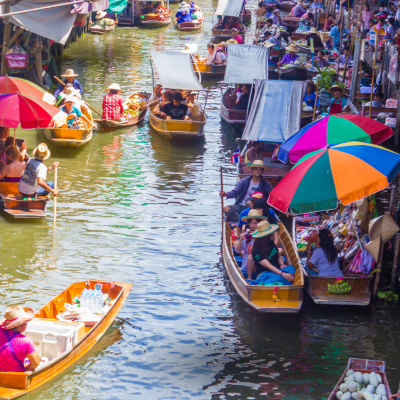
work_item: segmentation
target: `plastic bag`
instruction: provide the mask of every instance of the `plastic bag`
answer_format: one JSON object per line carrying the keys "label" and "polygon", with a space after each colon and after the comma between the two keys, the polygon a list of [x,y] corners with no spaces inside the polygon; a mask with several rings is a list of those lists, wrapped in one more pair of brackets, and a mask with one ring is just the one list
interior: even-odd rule
{"label": "plastic bag", "polygon": [[7,67],[9,68],[20,69],[27,68],[28,60],[29,56],[22,47],[21,47],[17,45],[13,47],[5,54],[5,57],[7,61]]}

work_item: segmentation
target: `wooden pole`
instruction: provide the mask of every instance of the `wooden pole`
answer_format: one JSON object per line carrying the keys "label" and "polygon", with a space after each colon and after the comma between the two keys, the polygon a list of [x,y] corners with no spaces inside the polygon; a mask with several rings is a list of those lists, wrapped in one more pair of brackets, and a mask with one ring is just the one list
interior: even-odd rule
{"label": "wooden pole", "polygon": [[382,239],[380,236],[379,254],[377,268],[373,290],[373,294],[374,298],[376,296],[379,284],[381,271],[382,267],[383,256],[384,250],[384,244],[382,243]]}
{"label": "wooden pole", "polygon": [[[53,228],[56,224],[56,220],[57,204],[57,196],[54,196],[54,201],[53,218]],[[57,170],[58,168],[56,166],[54,173],[55,173],[54,182],[54,189],[57,190]]]}
{"label": "wooden pole", "polygon": [[374,59],[373,68],[371,85],[370,104],[369,113],[369,117],[371,117],[372,109],[373,90],[376,63],[377,51],[379,40],[379,31],[378,33],[375,37],[375,46]]}
{"label": "wooden pole", "polygon": [[391,281],[391,291],[394,292],[395,290],[395,285],[397,272],[398,264],[398,259],[400,247],[400,235],[398,232],[395,236],[395,250],[393,262],[393,267]]}
{"label": "wooden pole", "polygon": [[[359,105],[359,99],[360,101],[359,96],[360,98],[359,93],[359,92],[361,84],[362,67],[362,60],[360,60],[359,77],[358,86],[356,88],[356,94],[358,94],[357,99],[357,110]],[[353,72],[354,74],[354,69]]]}
{"label": "wooden pole", "polygon": [[[221,210],[222,224],[224,221],[224,200],[222,195],[221,197]],[[220,177],[221,193],[223,192],[223,178],[222,165],[220,168]]]}
{"label": "wooden pole", "polygon": [[[6,75],[8,71],[6,57],[5,59],[5,55],[9,49],[7,46],[7,44],[10,38],[11,34],[11,29],[12,27],[10,21],[9,23],[9,18],[4,18],[3,20],[4,24],[3,43],[2,52],[1,71],[1,75],[4,76]],[[4,6],[3,10],[4,14],[9,13],[10,11],[10,3],[6,3]]]}
{"label": "wooden pole", "polygon": [[36,50],[35,53],[35,69],[37,78],[41,86],[42,84],[43,86],[43,82],[42,63],[42,54],[43,46],[41,45],[39,45]]}
{"label": "wooden pole", "polygon": [[317,80],[316,92],[316,96],[314,105],[313,116],[313,122],[315,119],[316,108],[318,96],[318,87],[319,81]]}

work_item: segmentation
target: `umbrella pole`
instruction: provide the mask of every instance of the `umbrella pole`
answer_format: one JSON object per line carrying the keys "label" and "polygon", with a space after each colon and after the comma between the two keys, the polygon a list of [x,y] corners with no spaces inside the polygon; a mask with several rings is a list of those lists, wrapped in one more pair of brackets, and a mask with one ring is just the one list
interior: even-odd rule
{"label": "umbrella pole", "polygon": [[[224,200],[222,195],[221,197],[221,208],[222,224],[224,221]],[[223,192],[223,180],[222,165],[220,168],[220,178],[221,192]]]}
{"label": "umbrella pole", "polygon": [[[54,201],[53,218],[53,226],[54,228],[56,224],[56,220],[57,204],[57,196],[54,196]],[[57,170],[58,168],[56,166],[54,173],[55,173],[54,184],[54,189],[57,190]]]}
{"label": "umbrella pole", "polygon": [[318,87],[319,81],[317,80],[316,92],[316,96],[314,105],[313,116],[313,121],[315,121],[316,106],[318,97]]}
{"label": "umbrella pole", "polygon": [[14,133],[13,146],[16,146],[16,128],[14,128]]}
{"label": "umbrella pole", "polygon": [[379,40],[379,31],[375,38],[375,46],[374,59],[372,76],[371,89],[370,99],[369,116],[371,119],[372,108],[373,90],[374,81],[376,64],[377,51]]}

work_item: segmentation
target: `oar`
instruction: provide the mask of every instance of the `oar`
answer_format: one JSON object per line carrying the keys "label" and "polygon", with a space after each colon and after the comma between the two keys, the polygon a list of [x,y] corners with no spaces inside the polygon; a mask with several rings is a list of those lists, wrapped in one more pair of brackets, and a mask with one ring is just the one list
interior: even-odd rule
{"label": "oar", "polygon": [[[83,100],[87,106],[97,113],[97,114],[101,116],[103,115],[96,110],[89,104],[84,100]],[[66,84],[56,76],[54,76],[55,79],[65,86]]]}
{"label": "oar", "polygon": [[[54,201],[53,218],[53,227],[55,227],[56,223],[56,218],[57,200],[57,196],[54,196]],[[54,173],[55,173],[54,182],[54,189],[57,190],[57,170],[58,168],[56,166]]]}
{"label": "oar", "polygon": [[[221,210],[222,220],[222,224],[224,221],[224,200],[222,195],[221,198]],[[221,188],[221,192],[223,192],[223,180],[222,165],[220,168],[220,174]]]}
{"label": "oar", "polygon": [[165,30],[169,29],[171,26],[175,24],[175,23],[178,19],[179,18],[175,18],[175,19],[170,25],[165,28]]}

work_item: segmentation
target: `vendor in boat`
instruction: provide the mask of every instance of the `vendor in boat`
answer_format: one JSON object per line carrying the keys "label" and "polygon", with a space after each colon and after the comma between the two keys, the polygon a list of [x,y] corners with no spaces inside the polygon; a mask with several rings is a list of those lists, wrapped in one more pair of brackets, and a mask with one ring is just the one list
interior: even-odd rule
{"label": "vendor in boat", "polygon": [[243,44],[243,39],[241,35],[239,34],[239,30],[235,28],[234,27],[231,31],[232,39],[236,41],[239,44]]}
{"label": "vendor in boat", "polygon": [[268,18],[266,21],[266,23],[264,27],[261,32],[261,34],[264,34],[265,32],[274,28],[273,21],[271,18]]}
{"label": "vendor in boat", "polygon": [[203,15],[200,8],[192,2],[190,6],[194,8],[194,11],[191,11],[191,16],[193,21],[201,21],[203,19]]}
{"label": "vendor in boat", "polygon": [[69,128],[77,128],[79,127],[79,123],[82,119],[86,121],[89,125],[90,126],[92,126],[92,122],[82,113],[79,107],[75,106],[76,99],[71,96],[72,97],[68,96],[64,99],[64,106],[63,106],[59,109],[67,114],[67,124]]}
{"label": "vendor in boat", "polygon": [[273,12],[273,16],[271,17],[273,24],[277,26],[278,27],[283,26],[282,18],[280,16],[280,11],[279,9],[275,9]]}
{"label": "vendor in boat", "polygon": [[182,103],[188,106],[189,107],[191,118],[200,116],[200,107],[196,100],[197,93],[194,91],[188,91],[186,94],[186,98]]}
{"label": "vendor in boat", "polygon": [[113,83],[105,90],[109,92],[108,94],[104,96],[103,101],[103,108],[102,119],[109,120],[119,120],[124,110],[122,97],[118,94],[122,92],[120,85],[116,83]]}
{"label": "vendor in boat", "polygon": [[95,20],[92,25],[92,29],[93,28],[95,27],[103,30],[110,29],[115,26],[116,22],[116,21],[110,18],[106,18],[108,12],[104,11],[97,11],[95,18]]}
{"label": "vendor in boat", "polygon": [[156,84],[154,87],[153,92],[148,102],[144,107],[145,108],[153,107],[157,105],[160,101],[161,100],[162,86],[161,84]]}
{"label": "vendor in boat", "polygon": [[338,257],[338,253],[335,247],[332,233],[327,229],[322,229],[315,237],[316,248],[312,254],[312,250],[311,243],[308,243],[307,248],[307,268],[310,275],[315,275],[327,277],[343,277],[343,274],[339,267]]}
{"label": "vendor in boat", "polygon": [[309,27],[311,27],[314,23],[314,15],[312,13],[308,12],[304,13],[306,14],[303,14],[301,18],[302,18],[301,23],[306,26]]}
{"label": "vendor in boat", "polygon": [[250,164],[254,162],[256,160],[263,160],[262,153],[264,147],[264,143],[260,141],[253,141],[252,146],[251,148],[247,150],[245,157],[245,162],[246,164]]}
{"label": "vendor in boat", "polygon": [[320,68],[324,68],[328,66],[328,61],[325,59],[323,50],[318,50],[317,53],[316,57],[313,57],[315,58],[309,60],[308,63],[312,64],[312,62]]}
{"label": "vendor in boat", "polygon": [[192,19],[189,5],[185,2],[182,2],[179,6],[179,7],[175,16],[176,20],[179,25],[179,23],[188,22],[192,22]]}
{"label": "vendor in boat", "polygon": [[164,106],[164,112],[166,116],[166,120],[190,120],[190,109],[187,104],[183,104],[183,98],[181,93],[177,92],[173,96],[172,103],[169,103]]}
{"label": "vendor in boat", "polygon": [[220,191],[220,197],[225,197],[228,199],[236,198],[235,205],[224,207],[224,212],[226,215],[228,220],[233,223],[237,223],[241,212],[248,207],[247,203],[254,192],[262,192],[265,196],[269,196],[269,194],[273,189],[270,183],[264,179],[262,175],[267,166],[263,164],[263,160],[256,160],[251,164],[246,166],[252,170],[252,176],[249,176],[239,181],[233,190],[228,192]]}
{"label": "vendor in boat", "polygon": [[142,15],[152,14],[155,13],[154,6],[153,8],[152,2],[148,2],[144,4],[146,5],[145,6],[142,10]]}
{"label": "vendor in boat", "polygon": [[67,79],[63,80],[64,85],[60,83],[57,89],[54,94],[55,99],[57,100],[59,95],[64,89],[65,84],[70,83],[72,84],[75,89],[79,90],[80,95],[84,94],[83,93],[83,89],[80,83],[77,79],[74,78],[78,76],[78,74],[75,74],[73,69],[67,69],[65,74],[61,75],[61,76],[66,78]]}
{"label": "vendor in boat", "polygon": [[298,17],[298,18],[302,17],[305,12],[306,14],[306,9],[302,7],[307,5],[301,0],[299,0],[296,5],[293,9],[293,13],[294,17]]}
{"label": "vendor in boat", "polygon": [[[313,83],[309,82],[306,88],[306,92],[304,96],[304,101],[308,107],[314,107],[315,103],[316,99],[317,101],[316,91],[316,87]],[[318,105],[318,100],[317,103]]]}
{"label": "vendor in boat", "polygon": [[250,98],[251,85],[243,84],[241,90],[241,95],[237,96],[236,105],[236,109],[239,110],[246,111],[248,108],[248,106]]}
{"label": "vendor in boat", "polygon": [[314,48],[315,49],[323,49],[323,47],[324,47],[321,39],[318,35],[318,31],[317,28],[313,27],[311,27],[309,32],[307,35],[307,46],[311,47],[311,39],[313,40]]}
{"label": "vendor in boat", "polygon": [[349,46],[348,48],[347,46],[343,48],[343,54],[339,56],[338,61],[339,65],[345,65],[347,59],[347,64],[351,63],[353,61],[353,57],[349,54]]}
{"label": "vendor in boat", "polygon": [[26,166],[20,159],[21,154],[20,153],[19,148],[13,145],[9,145],[6,149],[4,153],[6,157],[6,162],[0,159],[0,181],[9,182],[19,182],[23,172]]}
{"label": "vendor in boat", "polygon": [[40,143],[33,151],[34,158],[31,158],[26,165],[26,166],[18,185],[18,189],[22,195],[26,197],[45,196],[51,193],[56,197],[59,193],[58,189],[54,189],[54,182],[50,181],[46,182],[47,173],[51,171],[59,166],[59,162],[53,162],[52,166],[48,168],[42,162],[50,157],[50,151],[45,143]]}
{"label": "vendor in boat", "polygon": [[226,56],[223,52],[218,50],[218,48],[211,42],[207,44],[207,51],[206,64],[209,65],[225,65],[226,63]]}
{"label": "vendor in boat", "polygon": [[[286,285],[291,285],[294,280],[294,276],[295,270],[293,266],[286,266],[282,256],[273,239],[272,234],[279,229],[279,225],[275,224],[271,224],[265,220],[258,223],[257,230],[251,235],[255,239],[251,254],[248,256],[247,265],[247,277],[250,284],[257,284],[262,283],[266,284],[273,283],[280,283]],[[254,271],[258,281],[252,281]]]}
{"label": "vendor in boat", "polygon": [[266,40],[264,44],[265,47],[270,47],[279,46],[279,44],[278,40],[274,37],[270,31],[266,31],[264,34],[264,36]]}
{"label": "vendor in boat", "polygon": [[155,13],[161,15],[163,15],[167,13],[167,10],[164,8],[162,3],[160,2],[159,2],[156,7],[155,9]]}
{"label": "vendor in boat", "polygon": [[[40,365],[40,360],[32,340],[22,334],[26,331],[28,322],[34,318],[34,312],[31,308],[18,306],[14,306],[6,311],[5,315],[0,322],[0,371],[7,372],[25,372],[34,370]],[[25,366],[24,362],[27,357],[30,363]]]}
{"label": "vendor in boat", "polygon": [[328,91],[333,96],[330,101],[330,108],[329,112],[331,115],[343,112],[345,107],[347,104],[347,100],[344,96],[345,92],[344,88],[337,85],[333,85]]}
{"label": "vendor in boat", "polygon": [[334,19],[333,14],[328,14],[328,15],[327,19],[325,23],[324,29],[329,32],[330,28],[335,25],[336,25],[336,21]]}
{"label": "vendor in boat", "polygon": [[291,44],[285,48],[288,52],[284,56],[281,61],[277,63],[278,68],[279,67],[283,65],[292,65],[296,63],[299,59],[299,56],[295,53],[299,52],[299,50],[296,45],[292,44]]}

